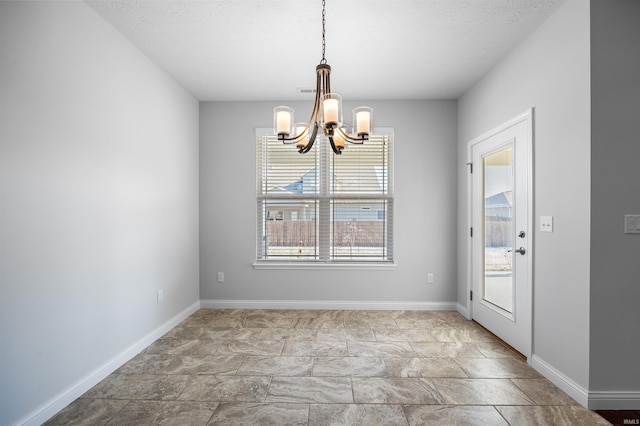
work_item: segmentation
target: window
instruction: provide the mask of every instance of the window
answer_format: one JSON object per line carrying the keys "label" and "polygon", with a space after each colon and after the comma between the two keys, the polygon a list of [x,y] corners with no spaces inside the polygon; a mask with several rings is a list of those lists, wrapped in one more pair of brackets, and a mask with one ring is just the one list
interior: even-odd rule
{"label": "window", "polygon": [[362,145],[348,144],[341,155],[335,155],[324,138],[318,138],[310,152],[303,155],[298,153],[294,145],[285,145],[265,129],[257,132],[256,154],[257,228],[257,264],[279,263],[393,263],[393,130],[380,128]]}

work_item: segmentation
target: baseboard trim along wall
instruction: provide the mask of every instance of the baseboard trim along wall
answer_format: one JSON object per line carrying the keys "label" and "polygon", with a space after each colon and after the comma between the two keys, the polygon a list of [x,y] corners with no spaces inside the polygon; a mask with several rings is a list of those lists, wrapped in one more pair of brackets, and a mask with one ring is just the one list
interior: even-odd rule
{"label": "baseboard trim along wall", "polygon": [[616,392],[612,391],[593,391],[589,393],[589,403],[588,408],[594,410],[640,410],[640,392],[636,391],[620,391]]}
{"label": "baseboard trim along wall", "polygon": [[471,317],[469,309],[465,306],[457,302],[456,307],[457,312],[464,316],[466,319],[471,320]]}
{"label": "baseboard trim along wall", "polygon": [[537,356],[533,354],[531,364],[533,368],[574,399],[581,405],[588,408],[588,391],[561,372]]}
{"label": "baseboard trim along wall", "polygon": [[344,310],[412,310],[435,311],[456,311],[456,302],[418,302],[406,301],[392,302],[386,301],[382,302],[374,301],[326,301],[304,300],[235,300],[213,299],[201,300],[201,307],[209,309],[310,309],[314,310],[319,309]]}
{"label": "baseboard trim along wall", "polygon": [[532,366],[540,373],[583,406],[592,410],[640,410],[640,392],[636,391],[588,391],[576,383],[568,377],[534,354],[532,357]]}
{"label": "baseboard trim along wall", "polygon": [[16,422],[15,425],[35,426],[40,425],[52,417],[68,405],[146,348],[200,308],[200,302],[198,301],[182,311],[132,345],[103,365],[88,375],[45,403],[40,407],[25,416]]}

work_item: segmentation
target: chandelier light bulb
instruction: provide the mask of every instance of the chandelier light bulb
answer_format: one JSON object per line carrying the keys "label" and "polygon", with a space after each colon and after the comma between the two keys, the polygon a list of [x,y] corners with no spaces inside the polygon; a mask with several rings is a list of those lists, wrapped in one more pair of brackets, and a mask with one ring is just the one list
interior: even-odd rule
{"label": "chandelier light bulb", "polygon": [[335,132],[332,138],[333,138],[334,145],[337,149],[341,150],[344,149],[345,145],[345,138],[339,133],[341,132]]}
{"label": "chandelier light bulb", "polygon": [[284,106],[279,106],[274,109],[274,126],[276,130],[277,135],[289,136],[291,134],[291,130],[294,116],[294,109]]}
{"label": "chandelier light bulb", "polygon": [[354,108],[353,113],[353,120],[355,124],[356,129],[356,133],[358,136],[367,135],[371,133],[372,125],[372,108],[364,106]]}
{"label": "chandelier light bulb", "polygon": [[305,148],[309,141],[309,137],[306,126],[306,123],[296,123],[295,126],[295,136],[296,138],[300,138],[296,144],[296,147],[300,149],[301,148]]}
{"label": "chandelier light bulb", "polygon": [[333,93],[329,93],[324,95],[323,100],[323,117],[324,127],[328,129],[331,128],[335,128],[339,127],[342,123],[342,98],[340,95]]}

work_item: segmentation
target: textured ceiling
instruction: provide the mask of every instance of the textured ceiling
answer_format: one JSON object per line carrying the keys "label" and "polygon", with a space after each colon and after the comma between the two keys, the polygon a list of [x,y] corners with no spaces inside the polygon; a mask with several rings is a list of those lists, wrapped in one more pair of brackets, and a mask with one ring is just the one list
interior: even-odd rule
{"label": "textured ceiling", "polygon": [[[564,0],[326,0],[326,58],[332,69],[332,90],[343,95],[344,99],[456,99],[557,9]],[[86,2],[135,45],[200,100],[287,100],[306,99],[312,95],[300,95],[296,89],[313,87],[315,83],[315,67],[321,59],[321,0],[217,0],[204,1],[148,0],[99,0]]]}

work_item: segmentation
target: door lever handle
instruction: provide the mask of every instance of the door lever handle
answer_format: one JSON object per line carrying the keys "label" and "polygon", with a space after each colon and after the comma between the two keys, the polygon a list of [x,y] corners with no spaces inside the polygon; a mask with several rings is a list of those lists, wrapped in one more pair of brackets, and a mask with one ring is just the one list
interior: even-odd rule
{"label": "door lever handle", "polygon": [[520,248],[515,250],[515,252],[519,253],[519,254],[523,255],[527,252],[526,251],[524,247],[520,247]]}

